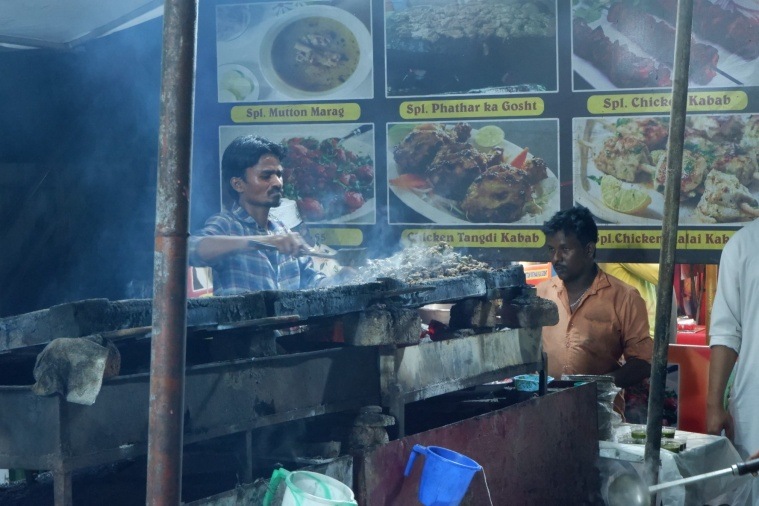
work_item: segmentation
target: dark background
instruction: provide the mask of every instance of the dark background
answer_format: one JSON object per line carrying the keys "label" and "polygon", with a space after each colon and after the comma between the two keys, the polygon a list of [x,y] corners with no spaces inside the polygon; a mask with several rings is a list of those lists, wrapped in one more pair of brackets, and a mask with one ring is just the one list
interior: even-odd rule
{"label": "dark background", "polygon": [[126,299],[147,297],[151,293],[158,135],[162,29],[162,17],[88,43],[68,52],[45,50],[0,51],[0,191],[0,282],[0,317],[31,311],[64,302],[92,298]]}

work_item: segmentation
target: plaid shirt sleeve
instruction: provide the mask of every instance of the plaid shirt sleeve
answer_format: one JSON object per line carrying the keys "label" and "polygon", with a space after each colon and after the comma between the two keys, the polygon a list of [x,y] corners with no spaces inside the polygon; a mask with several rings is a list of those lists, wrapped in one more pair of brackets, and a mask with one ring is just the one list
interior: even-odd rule
{"label": "plaid shirt sleeve", "polygon": [[234,208],[232,212],[226,210],[209,218],[202,229],[189,239],[189,261],[192,266],[210,266],[213,270],[214,295],[228,295],[261,290],[294,290],[311,287],[318,284],[325,275],[313,269],[313,260],[309,257],[295,257],[279,253],[253,249],[230,254],[210,262],[205,262],[197,255],[197,245],[203,237],[218,235],[246,236],[288,233],[284,225],[275,221],[270,222],[268,231],[259,227],[254,221],[235,216],[234,211],[241,215],[240,208]]}

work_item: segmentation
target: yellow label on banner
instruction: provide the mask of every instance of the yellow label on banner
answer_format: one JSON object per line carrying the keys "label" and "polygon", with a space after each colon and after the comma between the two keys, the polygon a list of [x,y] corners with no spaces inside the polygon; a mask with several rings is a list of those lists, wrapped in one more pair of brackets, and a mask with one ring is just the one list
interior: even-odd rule
{"label": "yellow label on banner", "polygon": [[231,110],[231,118],[234,123],[278,122],[303,122],[326,121],[348,121],[360,119],[361,107],[355,103],[340,103],[338,104],[309,104],[287,105],[243,106],[234,106]]}
{"label": "yellow label on banner", "polygon": [[[672,105],[672,98],[671,93],[640,93],[632,94],[594,95],[589,97],[587,101],[587,109],[592,114],[627,113],[668,113]],[[737,111],[744,110],[748,104],[748,97],[744,91],[711,91],[709,92],[692,92],[688,94],[687,111],[691,112],[708,111]]]}
{"label": "yellow label on banner", "polygon": [[318,244],[324,244],[330,246],[359,246],[363,241],[363,234],[360,229],[348,228],[339,229],[335,228],[313,228],[309,227],[309,233]]}
{"label": "yellow label on banner", "polygon": [[[607,231],[599,230],[599,240],[596,246],[600,249],[660,249],[662,245],[662,236],[660,230],[641,230]],[[733,235],[734,231],[679,231],[677,239],[677,249],[684,250],[721,250],[729,238]]]}
{"label": "yellow label on banner", "polygon": [[538,230],[527,230],[499,229],[495,230],[437,229],[433,230],[427,229],[407,229],[402,232],[401,240],[405,246],[416,245],[433,246],[443,241],[453,247],[509,248],[533,248],[542,247],[546,241],[542,232]]}
{"label": "yellow label on banner", "polygon": [[542,99],[537,97],[524,97],[522,98],[460,99],[416,101],[402,102],[400,106],[400,116],[404,119],[423,119],[495,117],[518,116],[538,116],[544,113],[544,103]]}

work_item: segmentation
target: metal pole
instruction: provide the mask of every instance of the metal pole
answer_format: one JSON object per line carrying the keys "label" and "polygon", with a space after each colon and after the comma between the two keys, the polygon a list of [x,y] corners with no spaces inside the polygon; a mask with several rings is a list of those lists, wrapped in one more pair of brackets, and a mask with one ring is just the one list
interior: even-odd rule
{"label": "metal pole", "polygon": [[[672,290],[674,278],[674,263],[677,238],[685,124],[687,101],[693,0],[679,0],[677,12],[674,74],[667,154],[667,169],[665,185],[665,207],[662,232],[662,246],[659,263],[659,282],[657,288],[657,305],[655,321],[655,337],[648,406],[647,431],[644,459],[648,483],[657,484],[660,459],[661,427],[666,376],[671,318]],[[655,496],[650,503],[655,504]]]}
{"label": "metal pole", "polygon": [[181,494],[186,324],[187,243],[189,216],[189,193],[192,117],[192,98],[197,7],[195,0],[166,0],[164,6],[162,72],[155,238],[151,357],[150,399],[146,504],[153,506],[175,506],[180,504]]}

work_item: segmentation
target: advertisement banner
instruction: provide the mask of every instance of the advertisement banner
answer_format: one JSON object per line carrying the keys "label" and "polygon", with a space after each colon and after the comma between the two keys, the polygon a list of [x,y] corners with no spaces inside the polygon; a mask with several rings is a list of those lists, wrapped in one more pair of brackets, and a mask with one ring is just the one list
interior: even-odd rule
{"label": "advertisement banner", "polygon": [[[260,135],[289,147],[283,162],[286,198],[295,201],[302,220],[326,244],[333,247],[362,245],[383,252],[408,244],[444,243],[504,261],[546,261],[540,225],[557,211],[579,203],[591,209],[600,228],[598,257],[605,261],[657,261],[661,243],[673,61],[676,0],[386,0],[240,1],[200,0],[193,147],[192,228],[223,206],[227,182],[220,180],[220,160],[226,146],[239,135]],[[759,30],[759,5],[750,0],[695,0],[676,262],[716,263],[725,241],[741,226],[759,216]]]}

